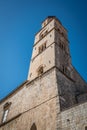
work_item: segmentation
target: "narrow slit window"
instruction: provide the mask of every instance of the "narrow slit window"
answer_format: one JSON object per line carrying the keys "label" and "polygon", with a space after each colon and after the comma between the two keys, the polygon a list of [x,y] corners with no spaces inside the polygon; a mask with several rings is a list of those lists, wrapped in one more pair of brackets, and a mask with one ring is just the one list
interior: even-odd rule
{"label": "narrow slit window", "polygon": [[3,118],[2,122],[4,123],[6,121],[8,113],[8,109],[4,111]]}
{"label": "narrow slit window", "polygon": [[46,48],[46,43],[44,43],[43,46],[43,50],[47,49]]}
{"label": "narrow slit window", "polygon": [[8,102],[4,105],[3,110],[4,108],[3,112],[2,123],[6,122],[9,111],[9,110],[11,103],[12,102]]}
{"label": "narrow slit window", "polygon": [[39,48],[39,52],[40,54],[43,50],[42,51],[42,46],[40,46]]}

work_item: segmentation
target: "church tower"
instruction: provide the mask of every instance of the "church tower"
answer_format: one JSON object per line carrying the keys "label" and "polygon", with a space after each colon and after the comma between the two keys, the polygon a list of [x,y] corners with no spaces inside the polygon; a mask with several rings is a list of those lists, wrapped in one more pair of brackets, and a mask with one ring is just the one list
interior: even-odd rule
{"label": "church tower", "polygon": [[53,16],[50,16],[42,22],[42,29],[37,33],[35,37],[35,41],[34,43],[32,56],[31,60],[29,73],[28,78],[29,81],[31,81],[43,73],[45,73],[54,67],[56,67],[62,71],[66,73],[66,70],[70,77],[70,71],[69,73],[71,61],[69,51],[67,35],[67,30],[63,27],[61,23],[57,18]]}
{"label": "church tower", "polygon": [[[75,104],[75,96],[73,92],[75,91],[73,87],[73,81],[74,83],[73,74],[73,68],[71,63],[71,59],[69,49],[69,43],[67,34],[67,30],[63,27],[61,22],[54,16],[49,16],[42,22],[42,26],[41,30],[37,33],[35,37],[35,41],[34,43],[32,56],[30,66],[28,78],[28,79],[30,83],[33,79],[34,80],[39,77],[41,78],[44,74],[46,74],[51,71],[54,70],[55,72],[55,78],[50,80],[50,86],[53,82],[57,85],[56,87],[59,100],[61,108],[61,109],[71,106],[74,102]],[[66,83],[64,87],[64,83],[65,82]],[[51,75],[52,77],[52,72]],[[64,82],[62,81],[64,80]],[[69,90],[69,94],[68,92]],[[49,78],[49,75],[48,76]]]}
{"label": "church tower", "polygon": [[[82,90],[83,94],[87,89],[86,84],[84,81],[72,65],[71,60],[71,58],[69,50],[69,43],[67,34],[67,30],[63,27],[62,23],[54,16],[48,16],[42,23],[42,27],[40,31],[36,34],[35,39],[31,61],[30,66],[28,78],[28,79],[30,83],[33,79],[34,80],[39,77],[40,78],[45,74],[53,70],[55,71],[55,78],[49,81],[50,82],[50,86],[53,82],[58,86],[56,86],[59,102],[60,109],[62,110],[69,107],[78,102],[79,102],[77,98],[77,93],[81,93]],[[51,75],[52,77],[52,72]],[[49,75],[48,76],[49,78]]]}

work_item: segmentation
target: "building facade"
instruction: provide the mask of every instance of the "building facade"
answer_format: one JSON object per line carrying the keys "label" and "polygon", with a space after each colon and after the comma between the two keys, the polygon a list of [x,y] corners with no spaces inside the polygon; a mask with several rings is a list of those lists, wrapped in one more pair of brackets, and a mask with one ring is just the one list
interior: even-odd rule
{"label": "building facade", "polygon": [[62,23],[54,16],[48,16],[42,23],[42,27],[40,31],[36,34],[34,43],[32,56],[31,59],[29,72],[28,76],[28,80],[21,85],[15,90],[6,97],[0,101],[0,130],[87,130],[87,84],[79,74],[73,66],[71,62],[71,58],[69,50],[69,43],[67,34],[67,30],[63,27]]}

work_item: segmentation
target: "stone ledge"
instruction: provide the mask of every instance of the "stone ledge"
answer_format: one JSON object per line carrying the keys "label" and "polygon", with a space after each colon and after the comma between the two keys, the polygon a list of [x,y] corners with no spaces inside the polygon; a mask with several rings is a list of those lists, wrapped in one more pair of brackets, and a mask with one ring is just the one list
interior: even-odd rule
{"label": "stone ledge", "polygon": [[5,122],[0,124],[0,128],[1,127],[5,125],[15,119],[19,117],[20,115],[21,117],[21,113],[19,114]]}

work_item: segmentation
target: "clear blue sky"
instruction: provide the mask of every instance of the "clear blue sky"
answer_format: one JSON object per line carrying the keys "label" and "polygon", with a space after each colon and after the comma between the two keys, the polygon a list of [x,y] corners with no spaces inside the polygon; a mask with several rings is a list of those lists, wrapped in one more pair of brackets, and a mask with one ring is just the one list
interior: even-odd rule
{"label": "clear blue sky", "polygon": [[68,35],[70,43],[70,50],[72,59],[72,63],[85,80],[87,81],[87,4],[86,0],[0,0],[0,98],[4,97],[27,79],[29,65],[32,52],[32,48],[34,41],[34,37],[36,33],[40,30],[41,26],[41,22],[48,16],[54,15],[55,16],[60,19],[60,20],[65,27],[68,31]]}

